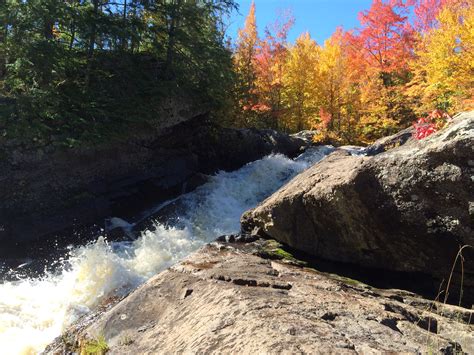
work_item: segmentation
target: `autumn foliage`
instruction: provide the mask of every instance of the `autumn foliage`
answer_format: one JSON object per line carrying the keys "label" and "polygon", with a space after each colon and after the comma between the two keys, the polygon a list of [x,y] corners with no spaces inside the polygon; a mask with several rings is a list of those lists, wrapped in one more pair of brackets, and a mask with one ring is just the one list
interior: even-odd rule
{"label": "autumn foliage", "polygon": [[239,124],[243,126],[269,127],[290,132],[306,129],[317,129],[320,141],[346,143],[368,143],[384,135],[393,133],[416,122],[416,134],[421,138],[436,130],[448,116],[440,114],[441,110],[451,113],[474,108],[474,0],[373,0],[372,7],[359,14],[360,27],[348,30],[338,28],[332,36],[321,45],[316,43],[308,33],[301,34],[294,43],[288,43],[287,36],[294,20],[290,14],[280,15],[281,20],[265,30],[263,38],[259,38],[256,23],[256,9],[253,3],[244,28],[240,31],[234,53],[234,64],[241,81],[236,89],[239,105],[238,112]]}
{"label": "autumn foliage", "polygon": [[423,139],[436,132],[446,126],[452,118],[447,113],[440,110],[435,110],[431,112],[431,113],[424,117],[420,117],[413,125],[415,130],[413,135],[417,140]]}

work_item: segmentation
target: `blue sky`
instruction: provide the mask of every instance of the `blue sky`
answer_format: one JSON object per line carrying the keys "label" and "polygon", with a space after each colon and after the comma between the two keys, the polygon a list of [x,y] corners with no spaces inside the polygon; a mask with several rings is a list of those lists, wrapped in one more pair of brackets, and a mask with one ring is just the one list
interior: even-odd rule
{"label": "blue sky", "polygon": [[[357,18],[358,12],[369,8],[371,4],[372,0],[255,0],[256,8],[257,25],[261,35],[266,25],[274,22],[277,17],[278,10],[291,9],[296,20],[295,24],[289,35],[289,40],[294,41],[302,32],[309,31],[312,37],[320,44],[332,34],[337,26],[341,25],[346,29],[357,27],[359,23]],[[232,38],[236,37],[238,29],[243,26],[246,17],[250,8],[251,0],[236,0],[240,6],[239,13],[234,13],[230,20],[231,24],[229,28],[228,33]]]}

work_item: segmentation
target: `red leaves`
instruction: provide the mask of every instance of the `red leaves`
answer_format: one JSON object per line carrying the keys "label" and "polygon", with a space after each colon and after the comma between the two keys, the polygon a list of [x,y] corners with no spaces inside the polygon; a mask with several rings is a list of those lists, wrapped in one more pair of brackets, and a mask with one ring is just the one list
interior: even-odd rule
{"label": "red leaves", "polygon": [[326,111],[322,108],[320,108],[320,113],[319,113],[321,120],[321,125],[323,129],[327,129],[329,125],[332,120],[332,114]]}
{"label": "red leaves", "polygon": [[414,125],[415,130],[414,135],[415,138],[419,140],[425,138],[438,130],[436,130],[436,125],[425,118],[422,117],[418,119],[418,120]]}
{"label": "red leaves", "polygon": [[258,104],[250,105],[245,105],[242,107],[244,111],[250,111],[260,113],[268,112],[272,109],[267,105],[265,104],[261,104],[257,103]]}
{"label": "red leaves", "polygon": [[359,14],[359,18],[362,28],[358,31],[358,35],[352,38],[353,45],[357,48],[363,48],[365,60],[371,65],[377,66],[380,71],[387,72],[405,68],[408,60],[411,56],[414,43],[414,31],[408,20],[408,4],[401,0],[374,0],[370,9]]}
{"label": "red leaves", "polygon": [[253,64],[255,69],[256,97],[256,104],[252,106],[248,110],[258,113],[264,114],[271,113],[277,115],[281,112],[281,96],[283,72],[283,67],[286,61],[288,52],[286,39],[289,31],[294,23],[294,19],[290,12],[286,12],[271,26],[266,28],[265,33],[265,38],[258,41],[258,45],[255,49],[255,54],[253,58]]}
{"label": "red leaves", "polygon": [[446,124],[452,119],[446,112],[439,110],[433,110],[428,116],[419,118],[417,122],[413,124],[415,131],[413,135],[417,140],[423,139],[436,132],[440,129],[446,126]]}

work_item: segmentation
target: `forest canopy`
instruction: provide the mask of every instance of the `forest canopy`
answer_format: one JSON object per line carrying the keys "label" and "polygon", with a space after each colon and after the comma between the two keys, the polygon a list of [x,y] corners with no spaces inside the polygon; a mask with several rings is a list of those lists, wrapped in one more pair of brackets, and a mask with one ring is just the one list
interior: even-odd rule
{"label": "forest canopy", "polygon": [[239,101],[236,117],[238,124],[246,126],[269,127],[292,132],[304,129],[318,129],[320,141],[364,144],[408,126],[419,116],[436,109],[453,113],[474,108],[474,0],[373,0],[371,8],[359,14],[359,28],[346,30],[338,28],[331,37],[322,44],[318,44],[305,32],[293,43],[288,43],[287,34],[295,19],[289,16],[266,28],[264,38],[259,38],[256,26],[257,9],[253,2],[244,26],[239,33],[235,47],[234,62],[239,82],[237,86]]}
{"label": "forest canopy", "polygon": [[81,142],[99,142],[138,129],[151,128],[161,119],[159,109],[163,100],[170,97],[185,97],[204,106],[220,123],[237,127],[271,128],[289,132],[316,128],[320,142],[365,144],[410,125],[420,116],[435,109],[453,113],[474,108],[474,0],[373,0],[371,8],[359,14],[360,27],[353,29],[338,28],[330,38],[320,45],[307,33],[302,33],[293,44],[288,41],[288,33],[296,20],[288,11],[259,36],[256,19],[258,10],[253,3],[244,25],[233,42],[226,35],[228,15],[239,8],[233,0],[0,0],[0,139],[20,139],[45,144],[55,143],[71,147]]}
{"label": "forest canopy", "polygon": [[52,137],[68,145],[80,140],[94,141],[129,128],[144,126],[156,121],[161,100],[172,95],[189,97],[204,103],[211,109],[223,101],[222,95],[232,89],[232,72],[231,52],[224,44],[224,24],[221,20],[237,7],[232,0],[26,0],[0,0],[1,35],[0,60],[0,98],[1,102],[0,131],[6,136],[49,141]]}

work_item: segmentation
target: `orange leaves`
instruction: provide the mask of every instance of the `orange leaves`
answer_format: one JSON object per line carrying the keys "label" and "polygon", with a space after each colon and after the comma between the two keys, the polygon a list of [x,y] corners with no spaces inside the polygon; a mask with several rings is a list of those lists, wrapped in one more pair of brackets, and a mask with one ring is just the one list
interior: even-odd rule
{"label": "orange leaves", "polygon": [[437,20],[436,18],[442,6],[449,1],[447,0],[418,0],[416,5],[414,9],[415,19],[415,27],[421,32],[425,32],[435,27]]}
{"label": "orange leaves", "polygon": [[238,36],[234,53],[234,66],[238,80],[238,84],[236,90],[240,112],[239,119],[239,125],[244,126],[248,126],[250,121],[247,113],[253,111],[251,110],[256,100],[256,74],[255,63],[256,49],[259,40],[258,37],[255,10],[255,3],[252,2],[249,13],[245,21],[244,27],[239,30]]}
{"label": "orange leaves", "polygon": [[259,113],[269,112],[271,109],[268,105],[262,104],[257,104],[253,105],[245,105],[242,107],[244,111],[251,111]]}
{"label": "orange leaves", "polygon": [[246,19],[244,28],[239,30],[234,57],[237,71],[243,76],[247,86],[251,87],[254,74],[253,66],[252,62],[255,55],[255,49],[258,42],[258,38],[256,21],[255,10],[255,5],[253,1],[249,13]]}
{"label": "orange leaves", "polygon": [[255,4],[256,3],[252,2],[248,16],[246,17],[245,24],[244,28],[239,30],[238,37],[238,42],[240,46],[252,47],[256,44],[257,40],[257,30],[255,10]]}
{"label": "orange leaves", "polygon": [[438,16],[441,11],[445,8],[451,8],[462,4],[466,4],[471,0],[413,0],[415,6],[413,11],[415,15],[414,24],[417,31],[424,33],[438,26]]}

